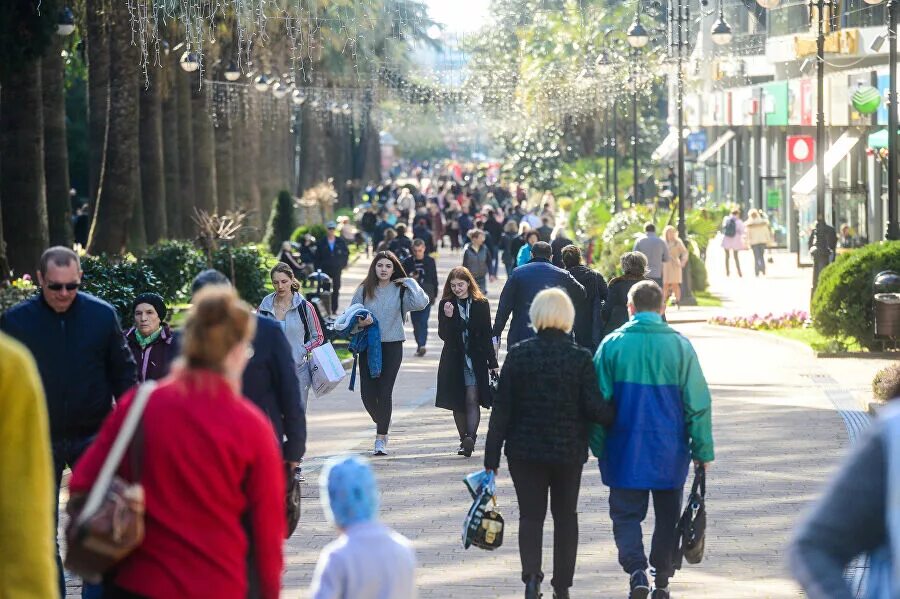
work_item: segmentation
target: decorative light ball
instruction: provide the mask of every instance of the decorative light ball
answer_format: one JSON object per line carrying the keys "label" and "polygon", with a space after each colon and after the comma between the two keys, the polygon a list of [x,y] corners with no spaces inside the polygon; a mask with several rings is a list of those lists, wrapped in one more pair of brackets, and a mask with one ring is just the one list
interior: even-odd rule
{"label": "decorative light ball", "polygon": [[875,5],[881,4],[883,0],[864,0],[866,4]]}
{"label": "decorative light ball", "polygon": [[275,84],[272,88],[272,93],[276,99],[282,99],[287,95],[288,91],[288,87],[279,81],[275,83]]}
{"label": "decorative light ball", "polygon": [[292,101],[295,105],[300,106],[305,102],[306,98],[304,93],[300,89],[295,89],[292,93]]}
{"label": "decorative light ball", "polygon": [[711,37],[714,43],[721,46],[731,43],[733,36],[733,31],[730,25],[725,20],[721,13],[711,31]]}
{"label": "decorative light ball", "polygon": [[270,78],[265,74],[261,74],[254,79],[254,88],[260,92],[264,92],[268,90],[270,82]]}
{"label": "decorative light ball", "polygon": [[67,6],[66,6],[60,11],[59,16],[57,30],[57,34],[61,36],[67,36],[72,34],[75,29],[75,19],[73,11]]}
{"label": "decorative light ball", "polygon": [[182,55],[179,62],[182,69],[187,72],[196,72],[200,67],[200,59],[198,54],[187,49]]}
{"label": "decorative light ball", "polygon": [[639,19],[636,18],[627,32],[627,41],[632,47],[637,49],[645,47],[649,42],[649,34],[646,29],[641,23]]}
{"label": "decorative light ball", "polygon": [[319,107],[319,103],[317,100],[313,100],[312,102],[311,100],[310,106],[311,108],[316,109]]}
{"label": "decorative light ball", "polygon": [[780,5],[781,0],[757,0],[758,5],[765,9],[774,9]]}
{"label": "decorative light ball", "polygon": [[232,61],[230,61],[224,72],[224,76],[227,81],[233,82],[238,80],[241,76],[241,72],[235,63]]}
{"label": "decorative light ball", "polygon": [[350,115],[352,112],[351,108],[349,104],[345,103],[346,104],[343,104],[341,108],[341,112],[345,115]]}

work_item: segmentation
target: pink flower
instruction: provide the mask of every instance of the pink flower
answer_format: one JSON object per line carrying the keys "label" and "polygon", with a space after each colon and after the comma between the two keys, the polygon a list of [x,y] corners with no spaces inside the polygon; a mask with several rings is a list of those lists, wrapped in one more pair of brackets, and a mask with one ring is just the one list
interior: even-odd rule
{"label": "pink flower", "polygon": [[32,280],[30,274],[24,274],[22,277],[23,280],[30,281]]}

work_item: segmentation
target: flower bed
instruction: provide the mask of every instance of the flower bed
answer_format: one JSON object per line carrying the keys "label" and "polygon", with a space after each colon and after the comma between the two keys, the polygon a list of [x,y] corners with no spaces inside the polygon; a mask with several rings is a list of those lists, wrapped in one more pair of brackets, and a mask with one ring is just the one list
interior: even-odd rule
{"label": "flower bed", "polygon": [[792,329],[808,327],[810,318],[807,312],[800,310],[796,310],[779,315],[771,313],[764,315],[754,314],[748,317],[742,316],[732,317],[718,316],[710,319],[709,324],[755,330],[769,330]]}

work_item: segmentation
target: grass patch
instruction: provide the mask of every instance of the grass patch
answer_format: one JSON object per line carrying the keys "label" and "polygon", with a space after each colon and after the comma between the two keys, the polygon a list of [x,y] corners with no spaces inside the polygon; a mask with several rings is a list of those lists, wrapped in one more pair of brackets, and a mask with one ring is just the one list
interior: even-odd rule
{"label": "grass patch", "polygon": [[847,338],[841,339],[829,338],[810,326],[801,328],[764,330],[764,332],[799,341],[807,345],[817,352],[840,352],[844,351],[855,352],[865,351],[856,340]]}
{"label": "grass patch", "polygon": [[352,359],[353,355],[347,348],[343,347],[335,347],[335,351],[338,357],[342,361],[348,359]]}
{"label": "grass patch", "polygon": [[698,307],[721,307],[722,303],[721,299],[715,295],[707,291],[695,291],[694,294]]}

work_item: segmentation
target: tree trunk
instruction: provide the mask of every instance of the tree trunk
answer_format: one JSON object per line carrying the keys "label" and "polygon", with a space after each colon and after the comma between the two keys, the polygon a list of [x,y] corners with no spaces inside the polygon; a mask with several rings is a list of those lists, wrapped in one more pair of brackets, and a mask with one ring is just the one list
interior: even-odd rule
{"label": "tree trunk", "polygon": [[40,59],[11,70],[0,84],[0,161],[0,197],[2,201],[4,236],[8,249],[9,264],[16,275],[34,274],[39,266],[40,258],[49,241],[44,167],[42,110],[36,110],[42,103]]}
{"label": "tree trunk", "polygon": [[302,189],[308,189],[327,179],[326,168],[326,146],[323,142],[325,135],[322,120],[324,116],[307,105],[306,103],[303,108],[303,120],[301,161],[301,177]]}
{"label": "tree trunk", "polygon": [[124,252],[132,213],[135,207],[139,178],[138,170],[139,118],[139,89],[140,69],[136,67],[140,60],[138,47],[132,44],[132,32],[127,2],[113,2],[110,14],[110,27],[109,48],[117,59],[110,61],[108,75],[110,89],[116,92],[109,95],[109,126],[104,174],[100,184],[88,250],[92,254],[106,253],[112,255],[118,255]]}
{"label": "tree trunk", "polygon": [[92,204],[96,202],[101,166],[103,162],[104,142],[107,124],[110,57],[109,50],[108,8],[105,0],[86,0],[86,35],[88,70],[88,92],[89,187],[88,191]]}
{"label": "tree trunk", "polygon": [[73,236],[71,217],[69,170],[66,131],[66,113],[63,71],[64,66],[61,54],[63,37],[54,35],[47,51],[41,61],[42,66],[41,81],[43,104],[44,146],[44,165],[45,169],[49,240],[50,245],[72,246]]}
{"label": "tree trunk", "polygon": [[[3,229],[2,210],[0,210],[0,284],[10,279],[10,266],[7,254],[7,250],[3,234]],[[0,204],[2,204],[2,198],[0,198]]]}
{"label": "tree trunk", "polygon": [[364,125],[363,139],[360,141],[363,146],[364,162],[362,172],[362,180],[366,183],[370,182],[377,183],[381,178],[381,156],[380,135],[379,130],[373,121],[370,112],[367,112],[364,121]]}
{"label": "tree trunk", "polygon": [[264,233],[264,222],[262,218],[262,193],[260,188],[261,138],[261,130],[258,113],[252,110],[254,104],[251,104],[251,111],[246,115],[243,127],[243,140],[245,144],[247,155],[247,168],[242,170],[245,181],[247,194],[244,199],[246,209],[250,212],[249,224],[253,229],[252,239],[261,239]]}
{"label": "tree trunk", "polygon": [[177,106],[178,100],[176,81],[177,69],[174,58],[170,56],[166,61],[162,74],[165,78],[165,87],[162,98],[162,125],[165,198],[165,206],[167,229],[167,236],[172,239],[188,237],[190,233],[185,221],[189,218],[188,214],[182,211],[180,170],[182,166],[179,156],[179,126]]}
{"label": "tree trunk", "polygon": [[207,99],[209,84],[199,87],[199,78],[195,76],[190,78],[194,164],[194,186],[197,207],[211,214],[217,212],[217,201],[214,136]]}
{"label": "tree trunk", "polygon": [[126,240],[126,244],[128,251],[138,256],[142,255],[146,251],[147,245],[147,239],[144,212],[142,198],[142,191],[139,183],[141,179],[140,170],[140,161],[138,157],[138,172],[135,178],[137,183],[134,188],[134,192],[132,212],[128,222],[128,235]]}
{"label": "tree trunk", "polygon": [[[233,121],[222,119],[215,128],[215,161],[216,185],[218,196],[218,209],[222,214],[235,209],[234,173],[233,154],[234,138]],[[246,165],[241,163],[240,167],[245,169]]]}
{"label": "tree trunk", "polygon": [[167,236],[166,191],[163,164],[161,99],[162,70],[153,66],[148,66],[150,78],[149,88],[142,86],[140,92],[140,164],[141,196],[146,234],[148,244],[154,244]]}
{"label": "tree trunk", "polygon": [[179,155],[180,163],[179,173],[180,181],[179,188],[182,235],[188,238],[194,238],[195,228],[192,219],[196,205],[194,187],[193,135],[192,130],[190,77],[178,67],[175,73],[177,96],[177,119]]}

